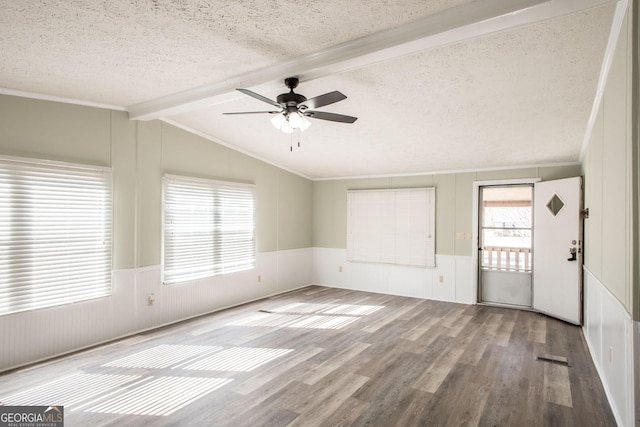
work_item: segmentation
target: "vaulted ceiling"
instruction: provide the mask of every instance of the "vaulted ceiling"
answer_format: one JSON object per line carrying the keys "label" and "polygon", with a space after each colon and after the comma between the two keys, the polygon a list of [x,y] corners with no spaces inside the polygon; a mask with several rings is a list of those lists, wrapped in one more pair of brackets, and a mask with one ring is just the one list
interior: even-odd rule
{"label": "vaulted ceiling", "polygon": [[[311,179],[441,172],[573,163],[578,162],[588,130],[605,60],[612,46],[608,42],[618,2],[601,0],[378,0],[326,0],[322,2],[271,0],[0,0],[0,93],[54,99],[127,110],[132,120],[161,119]],[[272,99],[287,90],[282,81],[291,75],[301,78],[297,92],[310,98],[336,89],[348,96],[347,100],[317,109],[359,117],[353,125],[312,119],[312,126],[303,133],[285,134],[272,127],[269,115],[223,115],[222,112],[270,110],[269,105],[234,90],[244,87]]]}

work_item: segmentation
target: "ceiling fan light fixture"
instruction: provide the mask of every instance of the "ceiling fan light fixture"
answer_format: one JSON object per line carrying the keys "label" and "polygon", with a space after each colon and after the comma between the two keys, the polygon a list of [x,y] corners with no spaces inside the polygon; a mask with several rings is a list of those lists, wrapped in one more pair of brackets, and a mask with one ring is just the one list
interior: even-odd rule
{"label": "ceiling fan light fixture", "polygon": [[287,121],[284,115],[285,114],[276,114],[272,119],[271,117],[271,122],[276,129],[280,130]]}
{"label": "ceiling fan light fixture", "polygon": [[293,133],[294,128],[291,126],[289,122],[285,120],[283,124],[280,129],[282,131],[285,133],[289,134]]}
{"label": "ceiling fan light fixture", "polygon": [[299,128],[302,123],[302,117],[300,117],[300,114],[296,113],[289,113],[289,115],[287,118],[292,128],[297,129]]}
{"label": "ceiling fan light fixture", "polygon": [[311,126],[311,122],[304,116],[301,115],[301,122],[300,127],[299,127],[301,132],[304,131]]}
{"label": "ceiling fan light fixture", "polygon": [[296,112],[288,114],[288,120],[291,127],[294,129],[300,128],[302,124],[302,118],[300,114]]}
{"label": "ceiling fan light fixture", "polygon": [[278,114],[271,118],[271,122],[275,128],[289,134],[293,132],[294,129],[298,129],[302,131],[306,130],[311,124],[311,123],[306,117],[301,114],[297,112],[287,114],[283,113]]}

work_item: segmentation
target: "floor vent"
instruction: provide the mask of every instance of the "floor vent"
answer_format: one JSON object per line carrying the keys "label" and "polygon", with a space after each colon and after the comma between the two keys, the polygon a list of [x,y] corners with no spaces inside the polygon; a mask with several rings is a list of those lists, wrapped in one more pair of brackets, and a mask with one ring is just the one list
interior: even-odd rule
{"label": "floor vent", "polygon": [[566,357],[550,355],[544,355],[542,356],[537,356],[536,360],[560,365],[569,367],[571,366],[567,358]]}

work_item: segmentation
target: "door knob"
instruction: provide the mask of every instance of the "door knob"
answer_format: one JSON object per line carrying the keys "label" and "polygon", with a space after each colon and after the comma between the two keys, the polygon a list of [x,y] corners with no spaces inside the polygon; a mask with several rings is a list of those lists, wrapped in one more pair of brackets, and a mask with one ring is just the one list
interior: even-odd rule
{"label": "door knob", "polygon": [[571,257],[566,260],[568,261],[576,261],[577,259],[577,248],[574,247],[569,249]]}

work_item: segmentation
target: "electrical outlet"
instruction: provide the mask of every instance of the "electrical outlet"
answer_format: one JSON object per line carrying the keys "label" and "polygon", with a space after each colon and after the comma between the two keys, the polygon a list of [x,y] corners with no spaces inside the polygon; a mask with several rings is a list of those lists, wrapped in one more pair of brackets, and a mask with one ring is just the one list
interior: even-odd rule
{"label": "electrical outlet", "polygon": [[258,275],[257,277],[257,281],[258,283],[261,282],[261,275]]}
{"label": "electrical outlet", "polygon": [[445,276],[441,275],[439,277],[439,283],[443,283],[444,281],[444,277]]}
{"label": "electrical outlet", "polygon": [[340,273],[343,272],[343,268],[344,267],[340,266],[339,265],[338,270]]}
{"label": "electrical outlet", "polygon": [[153,305],[155,301],[155,295],[152,293],[148,295],[147,304],[149,306],[153,306]]}

